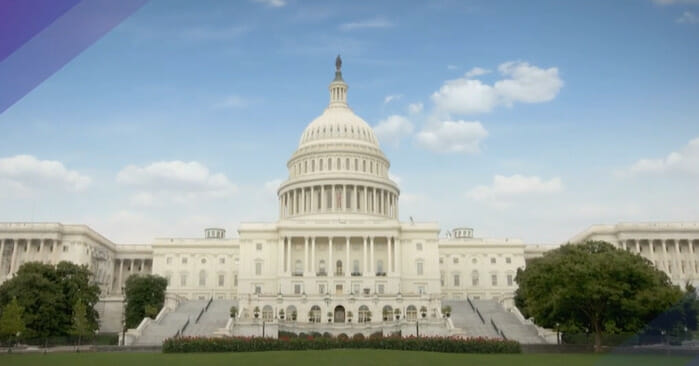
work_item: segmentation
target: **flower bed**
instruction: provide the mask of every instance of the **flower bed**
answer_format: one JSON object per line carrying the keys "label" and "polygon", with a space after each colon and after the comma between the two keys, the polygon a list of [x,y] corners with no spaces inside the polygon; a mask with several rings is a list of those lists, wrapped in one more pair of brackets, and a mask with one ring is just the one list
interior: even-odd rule
{"label": "flower bed", "polygon": [[470,338],[466,339],[442,337],[410,337],[406,338],[394,337],[378,338],[374,337],[364,338],[359,337],[345,338],[314,337],[284,338],[277,339],[253,337],[231,337],[215,338],[193,337],[168,338],[163,344],[163,353],[219,352],[235,352],[313,350],[342,349],[379,349],[421,351],[455,353],[521,353],[521,348],[518,342],[505,340],[481,338]]}

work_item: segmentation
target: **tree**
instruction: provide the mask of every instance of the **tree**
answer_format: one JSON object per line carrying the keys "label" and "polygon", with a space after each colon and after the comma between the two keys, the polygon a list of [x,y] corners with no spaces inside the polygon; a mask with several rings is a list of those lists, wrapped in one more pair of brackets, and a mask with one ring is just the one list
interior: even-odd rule
{"label": "tree", "polygon": [[516,302],[525,316],[533,317],[535,323],[543,327],[572,331],[587,330],[595,335],[595,347],[598,351],[601,346],[601,334],[606,333],[637,332],[653,319],[680,300],[682,293],[678,286],[673,286],[667,275],[653,266],[651,262],[641,256],[617,249],[609,243],[597,241],[590,241],[580,244],[568,244],[546,253],[540,258],[532,259],[524,270],[519,269],[515,280],[519,286],[515,296]]}
{"label": "tree", "polygon": [[126,301],[125,318],[127,328],[134,328],[140,324],[144,317],[149,316],[153,316],[153,313],[157,314],[159,310],[163,307],[165,298],[165,293],[167,286],[167,279],[157,275],[131,275],[127,280],[125,284],[125,297]]}
{"label": "tree", "polygon": [[26,327],[26,336],[44,338],[51,336],[64,336],[69,334],[72,326],[73,305],[80,299],[86,306],[86,316],[91,329],[98,329],[98,314],[94,308],[99,298],[99,287],[91,282],[91,273],[86,266],[81,266],[66,262],[61,262],[56,266],[34,262],[22,264],[13,278],[4,282],[0,287],[0,306],[7,305],[14,297],[24,310],[23,317]]}
{"label": "tree", "polygon": [[23,309],[19,304],[16,298],[13,298],[3,309],[0,315],[0,338],[9,340],[11,346],[16,339],[25,329],[25,324],[22,318],[23,313]]}
{"label": "tree", "polygon": [[77,346],[79,347],[81,344],[82,337],[87,336],[91,334],[93,330],[91,326],[88,321],[86,308],[82,301],[78,300],[75,304],[73,308],[73,325],[71,329],[70,334],[78,337],[78,342]]}

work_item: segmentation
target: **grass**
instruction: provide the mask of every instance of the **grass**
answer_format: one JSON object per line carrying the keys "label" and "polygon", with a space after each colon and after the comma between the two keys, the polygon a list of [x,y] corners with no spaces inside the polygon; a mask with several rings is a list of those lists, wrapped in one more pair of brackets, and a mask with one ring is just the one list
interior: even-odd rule
{"label": "grass", "polygon": [[150,353],[59,353],[45,355],[41,354],[0,354],[0,365],[7,366],[22,365],[43,366],[77,366],[86,365],[115,366],[165,365],[174,366],[261,365],[270,365],[291,366],[295,365],[314,366],[319,363],[333,365],[367,365],[386,366],[393,365],[410,366],[439,365],[498,366],[502,365],[569,366],[610,366],[625,365],[642,366],[659,365],[668,366],[689,364],[690,357],[594,355],[590,354],[521,354],[499,355],[475,354],[453,354],[426,352],[372,350],[333,350],[329,351],[285,351],[238,353],[174,354]]}

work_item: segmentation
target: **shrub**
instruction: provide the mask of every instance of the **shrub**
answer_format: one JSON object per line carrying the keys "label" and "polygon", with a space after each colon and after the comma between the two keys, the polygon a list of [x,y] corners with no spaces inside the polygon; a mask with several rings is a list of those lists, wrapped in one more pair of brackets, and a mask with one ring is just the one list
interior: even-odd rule
{"label": "shrub", "polygon": [[337,338],[339,340],[345,341],[349,340],[349,338],[347,334],[342,333],[338,335]]}
{"label": "shrub", "polygon": [[363,341],[365,338],[363,334],[359,333],[355,334],[352,338],[354,341]]}
{"label": "shrub", "polygon": [[392,337],[360,339],[355,338],[349,339],[343,338],[304,338],[300,337],[279,339],[250,337],[235,337],[213,338],[187,337],[171,338],[163,342],[163,353],[216,352],[243,352],[289,350],[321,350],[347,348],[380,349],[422,351],[454,353],[521,353],[521,348],[518,342],[505,340],[481,338],[470,338],[466,339],[442,337],[412,337],[404,338]]}

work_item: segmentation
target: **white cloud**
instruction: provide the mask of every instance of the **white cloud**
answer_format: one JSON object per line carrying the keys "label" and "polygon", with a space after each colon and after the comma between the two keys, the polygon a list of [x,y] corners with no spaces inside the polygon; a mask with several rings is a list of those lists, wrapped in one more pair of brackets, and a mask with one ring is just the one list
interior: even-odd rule
{"label": "white cloud", "polygon": [[226,176],[220,173],[212,174],[207,167],[198,162],[168,161],[162,161],[143,166],[129,165],[121,170],[117,175],[117,183],[127,186],[133,187],[138,190],[131,198],[131,204],[148,206],[158,203],[188,203],[201,199],[227,197],[233,194],[236,190],[235,185],[230,182]]}
{"label": "white cloud", "polygon": [[377,136],[381,141],[389,144],[398,145],[401,139],[413,133],[413,124],[405,117],[398,115],[392,115],[387,118],[379,122],[374,128],[374,130]]}
{"label": "white cloud", "polygon": [[646,173],[672,173],[679,172],[699,176],[699,137],[692,139],[692,140],[678,152],[671,152],[665,158],[649,159],[641,159],[628,168],[619,173],[621,175],[630,175]]}
{"label": "white cloud", "polygon": [[689,11],[684,11],[682,15],[676,19],[677,24],[678,23],[693,24],[699,23],[699,15]]}
{"label": "white cloud", "polygon": [[389,95],[384,98],[384,104],[387,104],[393,101],[397,101],[398,100],[403,96],[399,94],[396,95]]}
{"label": "white cloud", "polygon": [[408,108],[408,112],[413,115],[422,112],[423,108],[423,103],[419,102],[417,103],[415,103],[409,104]]}
{"label": "white cloud", "polygon": [[345,31],[349,31],[361,29],[380,28],[387,28],[395,26],[393,23],[385,19],[381,18],[376,18],[360,21],[344,23],[339,26],[339,29]]}
{"label": "white cloud", "polygon": [[263,4],[270,7],[282,7],[286,5],[286,0],[252,0],[255,2]]}
{"label": "white cloud", "polygon": [[250,104],[249,100],[237,95],[229,95],[219,102],[213,106],[219,108],[242,108],[246,107]]}
{"label": "white cloud", "polygon": [[394,174],[390,172],[389,173],[389,179],[390,179],[396,183],[396,184],[400,185],[400,184],[402,180],[399,176]]}
{"label": "white cloud", "polygon": [[470,71],[462,78],[446,81],[439,90],[432,94],[431,98],[439,110],[447,113],[462,114],[468,114],[489,112],[497,106],[502,105],[510,106],[516,102],[529,103],[537,103],[549,101],[555,98],[563,85],[563,81],[559,77],[557,68],[542,69],[524,62],[505,62],[498,67],[499,72],[507,78],[497,81],[492,85],[486,84],[479,80],[469,78],[477,74],[482,75],[486,70],[475,68]]}
{"label": "white cloud", "polygon": [[485,69],[478,67],[474,67],[465,74],[466,78],[472,78],[478,76],[479,76],[490,73],[490,70]]}
{"label": "white cloud", "polygon": [[564,188],[560,178],[556,177],[547,181],[537,176],[525,176],[516,174],[511,176],[496,175],[494,176],[492,185],[481,185],[474,188],[467,192],[466,196],[475,201],[486,201],[503,204],[507,204],[507,201],[517,197],[532,195],[549,194],[559,192]]}
{"label": "white cloud", "polygon": [[17,155],[12,157],[0,158],[0,186],[2,190],[10,190],[15,193],[25,195],[30,194],[35,191],[51,189],[56,187],[70,191],[81,191],[87,188],[91,182],[91,178],[76,171],[67,169],[61,162],[49,160],[40,160],[33,156],[29,155]]}
{"label": "white cloud", "polygon": [[443,121],[419,132],[416,136],[417,143],[426,148],[437,152],[454,153],[475,153],[480,151],[480,141],[488,136],[488,132],[479,121],[469,122],[460,120],[458,121]]}

